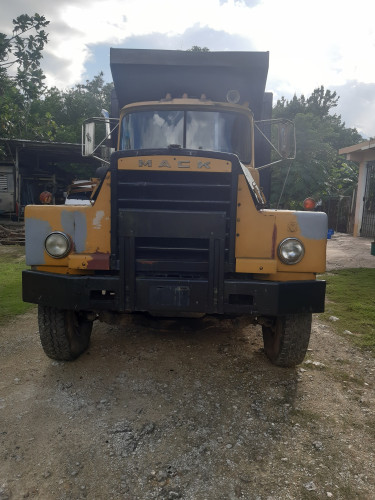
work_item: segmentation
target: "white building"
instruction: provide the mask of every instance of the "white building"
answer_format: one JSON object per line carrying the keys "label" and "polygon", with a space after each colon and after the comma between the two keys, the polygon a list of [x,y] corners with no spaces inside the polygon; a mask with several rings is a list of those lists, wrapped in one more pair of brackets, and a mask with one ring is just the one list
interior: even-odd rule
{"label": "white building", "polygon": [[375,237],[375,139],[368,140],[356,145],[340,149],[339,154],[346,155],[346,159],[355,162],[359,164],[359,172],[356,205],[355,216],[354,221],[353,236]]}

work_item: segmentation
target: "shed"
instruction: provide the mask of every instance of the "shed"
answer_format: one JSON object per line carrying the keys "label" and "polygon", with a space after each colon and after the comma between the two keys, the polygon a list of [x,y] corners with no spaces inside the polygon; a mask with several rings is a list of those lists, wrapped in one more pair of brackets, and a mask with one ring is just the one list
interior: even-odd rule
{"label": "shed", "polygon": [[86,178],[90,178],[98,165],[96,160],[82,156],[80,144],[25,140],[19,139],[0,139],[0,145],[4,153],[0,158],[0,217],[22,218],[24,207],[28,204],[40,204],[39,197],[40,193],[46,190],[52,192],[54,204],[64,203],[67,186],[74,180],[78,168],[80,177]]}
{"label": "shed", "polygon": [[354,221],[353,236],[375,237],[375,140],[371,139],[355,145],[340,149],[339,154],[345,155],[347,160],[355,162],[359,164],[359,171],[356,206]]}

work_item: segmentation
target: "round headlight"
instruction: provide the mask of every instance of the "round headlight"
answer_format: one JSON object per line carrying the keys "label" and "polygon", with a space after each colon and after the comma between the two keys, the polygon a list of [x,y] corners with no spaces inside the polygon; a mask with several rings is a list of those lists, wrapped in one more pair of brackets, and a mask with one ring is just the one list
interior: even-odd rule
{"label": "round headlight", "polygon": [[70,252],[71,246],[71,242],[69,237],[65,234],[61,232],[52,232],[46,237],[45,242],[45,250],[51,257],[56,258],[62,258],[66,256]]}
{"label": "round headlight", "polygon": [[278,251],[278,255],[281,261],[286,264],[296,264],[301,261],[304,255],[304,247],[301,241],[295,238],[286,238],[279,244]]}

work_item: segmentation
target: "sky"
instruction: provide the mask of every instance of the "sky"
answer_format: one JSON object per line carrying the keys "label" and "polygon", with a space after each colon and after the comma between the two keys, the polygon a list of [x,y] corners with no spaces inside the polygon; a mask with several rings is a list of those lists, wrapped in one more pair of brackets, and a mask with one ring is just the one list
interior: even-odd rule
{"label": "sky", "polygon": [[209,47],[210,51],[270,51],[270,57],[267,90],[274,93],[274,102],[283,96],[289,99],[294,95],[307,97],[321,85],[341,96],[335,113],[340,114],[347,127],[354,127],[366,138],[375,136],[375,0],[308,0],[84,0],[0,0],[0,32],[10,34],[13,19],[24,13],[32,15],[36,12],[51,21],[46,30],[49,34],[49,41],[43,52],[42,67],[46,75],[48,85],[66,89],[93,77],[103,70],[106,80],[110,81],[109,47],[187,50],[194,45]]}

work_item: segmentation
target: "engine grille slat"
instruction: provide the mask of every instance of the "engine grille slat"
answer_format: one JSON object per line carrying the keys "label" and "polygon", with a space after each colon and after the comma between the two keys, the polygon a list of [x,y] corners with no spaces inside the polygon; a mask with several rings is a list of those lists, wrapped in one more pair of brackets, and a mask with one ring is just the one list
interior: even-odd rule
{"label": "engine grille slat", "polygon": [[[160,204],[165,203],[172,203],[176,204],[176,207],[182,204],[194,204],[213,205],[217,205],[221,204],[222,205],[230,204],[230,201],[222,201],[218,202],[217,200],[196,200],[166,199],[152,199],[144,199],[142,203],[149,203],[147,204],[158,203]],[[119,198],[119,203],[123,203],[127,209],[130,205],[127,204],[135,204],[133,203],[139,204],[139,198]],[[134,208],[136,207],[131,207]]]}
{"label": "engine grille slat", "polygon": [[203,189],[210,188],[230,188],[230,184],[209,184],[187,183],[173,183],[151,182],[146,181],[132,182],[121,182],[117,182],[119,186],[127,186],[134,187],[149,186],[153,187],[162,186],[174,187],[189,188]]}

